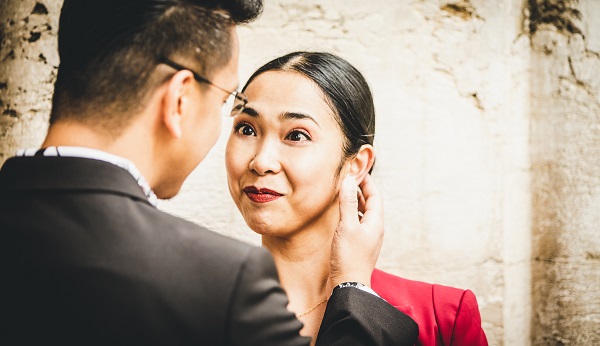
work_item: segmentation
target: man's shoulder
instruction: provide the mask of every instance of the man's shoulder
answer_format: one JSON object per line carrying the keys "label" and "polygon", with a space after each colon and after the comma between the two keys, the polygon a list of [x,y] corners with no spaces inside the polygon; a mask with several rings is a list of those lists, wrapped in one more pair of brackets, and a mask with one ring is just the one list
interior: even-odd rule
{"label": "man's shoulder", "polygon": [[[119,263],[120,269],[127,271],[127,263],[132,262],[132,268],[141,266],[150,267],[154,270],[168,272],[173,267],[178,267],[177,272],[209,271],[213,268],[229,268],[229,272],[237,270],[256,247],[227,237],[203,227],[161,211],[149,203],[133,177],[125,170],[106,162],[91,159],[51,157],[16,157],[8,160],[1,170],[0,181],[4,189],[0,203],[7,207],[0,213],[13,221],[11,227],[28,230],[33,238],[45,234],[51,234],[53,241],[64,247],[78,239],[77,246],[68,246],[69,251],[80,258],[112,258],[114,263]],[[24,219],[16,215],[15,210],[30,210],[31,218]],[[56,233],[47,233],[52,229],[61,229]],[[80,250],[88,246],[90,251]]]}
{"label": "man's shoulder", "polygon": [[211,253],[216,256],[235,257],[241,258],[247,256],[248,252],[257,247],[216,232],[208,228],[195,223],[170,214],[161,210],[144,205],[140,206],[147,211],[149,217],[146,222],[153,224],[155,233],[160,231],[163,241],[179,243],[183,246],[190,246],[208,250],[212,249]]}

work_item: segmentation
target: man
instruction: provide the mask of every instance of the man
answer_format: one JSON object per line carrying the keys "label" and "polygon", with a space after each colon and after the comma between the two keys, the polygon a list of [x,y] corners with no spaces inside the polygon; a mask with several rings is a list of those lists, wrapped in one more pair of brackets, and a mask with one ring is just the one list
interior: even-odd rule
{"label": "man", "polygon": [[[187,1],[165,0],[65,0],[61,14],[59,34],[60,66],[55,88],[50,128],[41,150],[25,150],[7,161],[0,172],[0,225],[3,279],[1,312],[2,319],[1,344],[269,345],[309,345],[309,340],[300,336],[301,323],[286,309],[287,299],[279,284],[273,261],[265,250],[234,241],[155,209],[155,199],[173,197],[192,170],[199,164],[218,138],[221,106],[230,96],[243,103],[246,97],[236,92],[238,47],[235,25],[255,19],[263,8],[260,0]],[[363,219],[371,220],[369,229],[356,218],[356,193],[346,181],[342,206],[342,219],[333,251],[334,287],[316,344],[414,344],[418,331],[413,321],[354,281],[368,283],[381,243],[380,211],[374,191],[367,186],[363,192],[375,208],[367,210]]]}

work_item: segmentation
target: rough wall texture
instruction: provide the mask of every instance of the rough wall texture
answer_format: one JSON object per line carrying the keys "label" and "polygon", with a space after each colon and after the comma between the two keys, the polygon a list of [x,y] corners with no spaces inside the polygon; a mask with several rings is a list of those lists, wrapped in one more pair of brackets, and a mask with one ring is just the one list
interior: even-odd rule
{"label": "rough wall texture", "polygon": [[[373,0],[368,2],[355,0],[266,0],[266,11],[260,20],[239,30],[242,48],[240,75],[242,84],[259,65],[274,57],[293,50],[324,50],[340,54],[364,73],[374,92],[378,117],[376,146],[378,156],[375,177],[385,199],[387,232],[378,266],[400,276],[472,289],[478,297],[484,328],[492,345],[598,344],[600,239],[597,228],[600,223],[600,59],[600,1],[518,0],[487,1],[483,0]],[[18,147],[38,146],[46,131],[52,82],[58,60],[55,47],[56,22],[62,0],[25,1],[1,0],[0,5],[0,163]],[[223,156],[231,121],[225,120],[223,133],[214,150],[190,177],[177,198],[160,203],[161,208],[231,236],[259,245],[260,239],[248,229],[228,195]]]}
{"label": "rough wall texture", "polygon": [[600,13],[600,1],[588,0],[584,1],[539,1],[535,4],[540,20],[532,36],[532,74],[531,150],[533,193],[533,256],[532,267],[533,319],[532,340],[534,345],[600,345],[600,23],[597,18]]}
{"label": "rough wall texture", "polygon": [[55,75],[59,60],[56,47],[56,35],[58,27],[58,16],[62,1],[11,1],[1,0],[0,5],[0,164],[14,153],[15,148],[40,146],[46,132]]}

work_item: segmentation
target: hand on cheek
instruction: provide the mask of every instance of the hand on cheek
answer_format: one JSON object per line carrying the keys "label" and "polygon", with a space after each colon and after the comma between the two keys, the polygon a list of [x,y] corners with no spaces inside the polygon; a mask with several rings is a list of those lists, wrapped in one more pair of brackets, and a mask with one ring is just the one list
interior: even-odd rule
{"label": "hand on cheek", "polygon": [[[340,220],[332,244],[331,267],[331,281],[334,286],[343,282],[356,281],[370,287],[370,278],[380,252],[384,232],[382,203],[371,177],[367,173],[360,186],[361,194],[365,200],[360,203],[359,190],[356,181],[350,174],[343,180],[339,195],[340,207]],[[364,211],[362,219],[358,213],[361,203]]]}

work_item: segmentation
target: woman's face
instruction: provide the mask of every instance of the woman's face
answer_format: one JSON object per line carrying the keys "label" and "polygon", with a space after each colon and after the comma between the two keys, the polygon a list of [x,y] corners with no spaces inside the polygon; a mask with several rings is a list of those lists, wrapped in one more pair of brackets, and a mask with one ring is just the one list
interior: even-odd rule
{"label": "woman's face", "polygon": [[322,227],[324,222],[337,224],[339,209],[337,198],[339,189],[338,168],[342,159],[342,133],[319,87],[309,79],[298,73],[292,72],[268,71],[256,77],[246,89],[245,93],[249,101],[243,114],[236,116],[226,150],[226,161],[229,189],[233,199],[249,227],[259,234],[285,237],[308,227]]}

